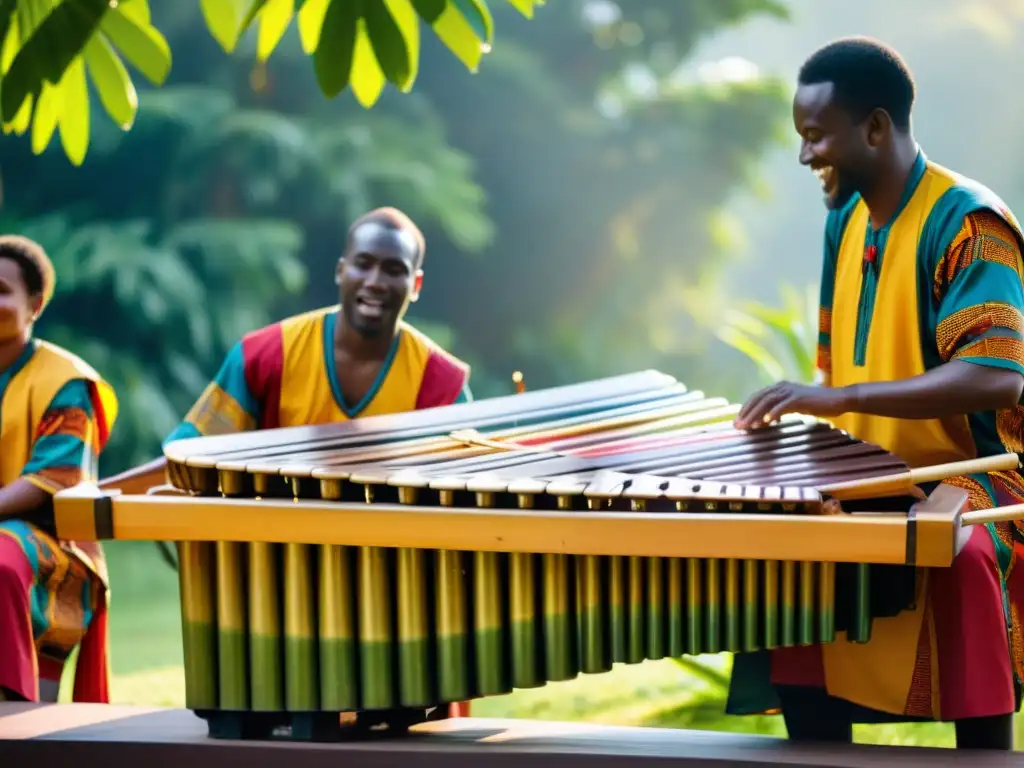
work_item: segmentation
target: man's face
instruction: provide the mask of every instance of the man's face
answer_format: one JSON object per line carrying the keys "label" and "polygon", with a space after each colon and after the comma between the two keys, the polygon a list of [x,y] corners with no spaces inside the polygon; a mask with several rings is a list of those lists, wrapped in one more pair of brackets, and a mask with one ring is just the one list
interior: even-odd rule
{"label": "man's face", "polygon": [[10,258],[0,258],[0,341],[6,341],[23,335],[33,321],[33,317],[40,304],[39,297],[29,295],[19,264]]}
{"label": "man's face", "polygon": [[880,139],[870,117],[857,124],[848,112],[835,102],[833,85],[829,83],[799,85],[794,99],[793,110],[794,125],[801,140],[800,163],[809,166],[821,182],[827,209],[837,209],[845,205],[856,192],[863,192],[872,180],[876,146]]}
{"label": "man's face", "polygon": [[373,337],[383,334],[392,335],[409,302],[417,299],[423,273],[416,268],[418,246],[414,237],[407,231],[392,229],[371,221],[360,226],[352,235],[348,246],[337,266],[340,303],[347,322],[355,330],[365,337]]}

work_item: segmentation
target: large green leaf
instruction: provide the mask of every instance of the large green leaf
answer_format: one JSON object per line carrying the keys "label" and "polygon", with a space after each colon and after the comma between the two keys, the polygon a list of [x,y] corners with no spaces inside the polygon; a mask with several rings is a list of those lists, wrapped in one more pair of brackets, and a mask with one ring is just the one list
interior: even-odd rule
{"label": "large green leaf", "polygon": [[[52,8],[32,30],[18,50],[9,68],[4,74],[0,91],[0,117],[6,122],[13,119],[29,95],[38,91],[44,83],[57,84],[82,51],[110,8],[108,0],[64,0],[60,4]],[[26,9],[43,10],[48,3],[44,2],[41,7],[38,3],[24,3],[19,6],[20,20],[29,18]],[[22,30],[28,26],[22,22]]]}
{"label": "large green leaf", "polygon": [[[165,39],[157,29],[147,22],[142,22],[136,15],[123,11],[119,5],[110,13],[104,16],[100,28],[103,33],[134,67],[155,85],[162,85],[171,69],[171,51]],[[126,7],[131,7],[132,3],[127,3]]]}
{"label": "large green leaf", "polygon": [[326,13],[330,0],[305,0],[298,14],[300,37],[303,49],[308,54],[312,54],[317,49],[320,39]]}
{"label": "large green leaf", "polygon": [[363,4],[367,0],[329,0],[319,36],[319,41],[313,55],[314,68],[318,83],[324,94],[329,98],[335,97],[349,84],[355,52],[358,23],[362,15]]}
{"label": "large green leaf", "polygon": [[378,100],[386,81],[386,76],[379,63],[374,51],[367,29],[366,18],[358,19],[351,72],[351,88],[357,100],[365,107],[370,107]]}
{"label": "large green leaf", "polygon": [[59,124],[61,143],[67,156],[75,166],[81,165],[85,158],[89,142],[90,128],[90,115],[85,66],[82,57],[76,57],[65,72],[60,84],[61,108]]}
{"label": "large green leaf", "polygon": [[229,53],[233,51],[239,37],[241,14],[243,0],[199,0],[202,13],[208,28],[213,36],[225,51]]}
{"label": "large green leaf", "polygon": [[[161,32],[153,26],[147,0],[0,0],[0,39],[3,43],[3,74],[0,80],[0,122],[5,133],[23,134],[31,128],[33,152],[43,152],[59,126],[65,151],[76,165],[82,162],[89,140],[88,89],[80,87],[87,72],[105,110],[123,131],[134,125],[138,97],[125,61],[156,86],[164,84],[171,66],[171,50]],[[268,59],[297,15],[302,48],[311,55],[319,89],[330,99],[350,87],[358,102],[368,108],[376,104],[387,82],[408,93],[417,79],[420,54],[420,25],[423,21],[471,72],[476,72],[493,39],[494,23],[487,0],[197,0],[208,30],[226,52],[233,52],[244,31],[258,21],[256,55],[261,62]],[[505,0],[530,19],[545,0]]]}
{"label": "large green leaf", "polygon": [[282,38],[292,20],[295,10],[295,0],[269,0],[261,13],[257,46],[257,58],[263,61],[267,60]]}
{"label": "large green leaf", "polygon": [[[407,19],[407,27],[415,28],[415,14],[409,0],[383,0],[379,2],[370,2],[365,5],[364,14],[361,26],[365,29],[362,46],[368,47],[370,56],[375,58],[380,70],[388,81],[403,90],[409,90],[414,79],[411,52],[406,41],[404,31],[397,22],[394,13],[404,14]],[[357,74],[361,67],[370,67],[363,60],[366,56],[356,58]],[[357,41],[357,51],[361,45]]]}
{"label": "large green leaf", "polygon": [[134,122],[138,104],[138,96],[134,85],[127,70],[103,35],[92,37],[85,50],[85,60],[90,77],[107,112],[122,130],[128,130]]}

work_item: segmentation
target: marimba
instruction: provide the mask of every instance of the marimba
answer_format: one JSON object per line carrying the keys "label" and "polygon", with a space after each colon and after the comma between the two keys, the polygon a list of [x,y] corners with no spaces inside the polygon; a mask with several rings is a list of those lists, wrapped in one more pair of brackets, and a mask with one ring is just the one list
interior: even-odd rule
{"label": "marimba", "polygon": [[688,388],[660,372],[647,372],[477,402],[326,426],[281,429],[178,441],[165,448],[173,493],[125,497],[82,486],[57,495],[54,514],[59,535],[71,539],[140,539],[178,542],[187,706],[208,720],[212,735],[258,736],[284,725],[298,738],[318,738],[336,731],[340,719],[402,728],[440,715],[442,705],[607,671],[612,665],[673,656],[870,640],[872,620],[906,609],[913,597],[916,567],[949,567],[958,551],[967,493],[943,485],[923,499],[917,485],[972,471],[1018,468],[1016,455],[912,471],[899,458],[814,419],[794,418],[748,433],[731,427],[739,407]]}

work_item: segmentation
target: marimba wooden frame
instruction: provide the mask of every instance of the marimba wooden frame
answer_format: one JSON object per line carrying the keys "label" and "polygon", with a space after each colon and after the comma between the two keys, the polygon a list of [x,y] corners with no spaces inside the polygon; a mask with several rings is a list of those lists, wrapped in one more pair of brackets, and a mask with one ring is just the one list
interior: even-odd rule
{"label": "marimba wooden frame", "polygon": [[229,498],[182,495],[119,495],[81,484],[56,495],[55,518],[58,535],[69,540],[223,541],[287,543],[480,551],[703,558],[719,558],[915,565],[921,567],[949,567],[962,543],[960,517],[968,499],[965,490],[940,485],[927,500],[914,505],[910,514],[896,511],[829,515],[722,513],[598,512],[467,508],[276,499]]}

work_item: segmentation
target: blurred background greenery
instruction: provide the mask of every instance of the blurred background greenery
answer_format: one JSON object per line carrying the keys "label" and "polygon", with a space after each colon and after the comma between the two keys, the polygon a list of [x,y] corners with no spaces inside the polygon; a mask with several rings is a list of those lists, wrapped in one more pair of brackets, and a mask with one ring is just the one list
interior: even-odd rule
{"label": "blurred background greenery", "polygon": [[[1018,211],[1024,207],[1024,178],[1016,158],[1023,119],[1014,99],[1024,7],[1020,0],[865,0],[856,6],[834,0],[557,0],[540,9],[533,21],[495,2],[495,46],[474,75],[440,42],[424,35],[416,85],[407,95],[388,88],[369,112],[348,92],[325,100],[293,24],[267,64],[257,62],[255,36],[244,37],[230,57],[212,38],[196,3],[153,3],[153,19],[178,56],[158,91],[139,82],[139,112],[131,132],[119,131],[94,100],[90,149],[80,167],[73,166],[57,142],[36,156],[29,137],[6,136],[0,147],[0,229],[34,236],[53,254],[59,274],[58,292],[38,333],[83,355],[112,381],[122,400],[121,418],[102,464],[106,476],[152,457],[240,334],[282,316],[335,301],[332,271],[349,221],[374,205],[397,205],[418,220],[428,241],[424,292],[410,319],[473,365],[472,387],[479,398],[509,392],[514,369],[534,388],[655,367],[696,388],[737,400],[778,376],[805,379],[811,375],[823,211],[814,177],[798,165],[789,114],[791,84],[802,57],[832,37],[856,32],[880,36],[903,51],[919,80],[917,132],[931,158],[992,185]],[[778,718],[726,719],[721,714],[729,661],[725,657],[643,665],[477,703],[479,714],[783,733]],[[113,650],[116,700],[181,704],[183,693],[176,578],[149,544],[111,543]],[[862,727],[860,741],[952,744],[949,726]]]}

